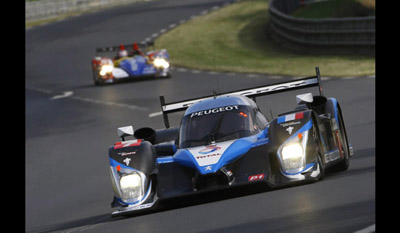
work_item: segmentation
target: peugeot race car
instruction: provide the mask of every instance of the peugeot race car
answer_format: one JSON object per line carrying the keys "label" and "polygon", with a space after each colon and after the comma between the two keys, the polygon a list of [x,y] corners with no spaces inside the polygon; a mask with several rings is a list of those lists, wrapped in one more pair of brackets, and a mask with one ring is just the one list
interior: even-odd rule
{"label": "peugeot race car", "polygon": [[[144,50],[150,45],[154,45],[153,42],[145,44],[141,43],[142,44],[133,43],[133,45],[124,45],[101,48],[96,48],[96,55],[92,60],[92,64],[93,82],[97,85],[112,83],[123,80],[151,77],[170,77],[169,60],[169,53],[164,49],[146,52]],[[132,50],[126,49],[132,47]],[[109,56],[104,56],[105,53]]]}
{"label": "peugeot race car", "polygon": [[[339,102],[335,98],[323,96],[318,66],[316,76],[280,83],[171,103],[166,103],[164,96],[159,97],[166,128],[157,130],[147,127],[141,128],[134,132],[132,125],[118,128],[118,134],[123,140],[109,147],[110,172],[114,195],[112,207],[118,208],[111,215],[116,216],[146,209],[156,208],[160,200],[169,198],[256,183],[260,183],[273,188],[303,182],[322,180],[328,167],[338,171],[346,170],[349,165],[349,158],[353,153],[352,147],[348,142],[344,120]],[[263,115],[255,101],[258,97],[310,87],[319,87],[319,95],[307,93],[296,96],[297,106],[290,111],[279,115],[270,121]],[[179,127],[169,127],[168,113],[185,111]],[[124,138],[134,136],[134,139],[127,140]]]}

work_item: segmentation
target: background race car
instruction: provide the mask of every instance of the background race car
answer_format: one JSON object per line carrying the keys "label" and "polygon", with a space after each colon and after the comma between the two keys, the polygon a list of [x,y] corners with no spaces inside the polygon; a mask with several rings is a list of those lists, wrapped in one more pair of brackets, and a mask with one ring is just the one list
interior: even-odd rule
{"label": "background race car", "polygon": [[[337,171],[345,171],[349,166],[349,160],[353,153],[353,148],[348,142],[344,120],[339,103],[334,97],[324,97],[320,79],[318,67],[316,76],[210,96],[170,103],[166,103],[164,97],[160,97],[161,107],[166,128],[158,130],[146,127],[134,131],[132,126],[118,128],[118,134],[123,140],[109,147],[109,157],[112,185],[115,195],[111,206],[118,208],[111,216],[116,216],[141,210],[156,208],[160,200],[178,197],[244,185],[261,184],[271,188],[322,180],[327,168]],[[315,95],[310,92],[296,96],[296,109],[281,114],[270,120],[263,114],[255,101],[258,97],[311,87],[318,87],[319,93]],[[179,127],[170,127],[168,114],[185,110]],[[126,140],[127,136],[134,136],[134,139]]]}
{"label": "background race car", "polygon": [[[170,77],[169,53],[164,49],[158,50],[154,50],[154,43],[150,42],[145,44],[141,43],[139,44],[135,43],[126,45],[122,44],[118,46],[105,47],[96,49],[96,56],[92,61],[93,80],[96,85],[106,84],[124,80],[132,80],[140,78],[157,77]],[[153,51],[145,52],[146,49],[149,45],[153,46]]]}

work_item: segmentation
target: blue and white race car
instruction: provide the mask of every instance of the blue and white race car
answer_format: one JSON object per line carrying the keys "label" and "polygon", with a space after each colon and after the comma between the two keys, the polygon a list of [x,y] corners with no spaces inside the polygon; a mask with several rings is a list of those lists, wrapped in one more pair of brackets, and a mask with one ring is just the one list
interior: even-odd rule
{"label": "blue and white race car", "polygon": [[[137,44],[136,42],[132,45],[124,45],[99,48],[96,49],[96,55],[92,61],[93,80],[96,85],[106,84],[124,80],[132,80],[140,78],[157,77],[169,77],[171,76],[170,72],[169,53],[164,49],[146,52],[143,50],[150,45],[154,45],[153,42],[145,44]],[[116,56],[112,58],[105,56],[99,56],[106,54],[114,54],[117,52]],[[132,46],[132,50],[129,51],[125,48],[130,48]]]}
{"label": "blue and white race car", "polygon": [[[348,142],[344,120],[339,102],[335,98],[323,96],[318,67],[317,75],[313,77],[199,98],[171,103],[165,103],[164,96],[160,97],[162,111],[166,128],[157,130],[147,127],[134,131],[132,126],[118,128],[118,135],[123,139],[109,148],[110,173],[114,195],[112,206],[118,209],[111,214],[116,216],[148,209],[156,208],[160,200],[244,185],[257,184],[273,188],[304,182],[323,180],[327,167],[341,172],[349,167],[349,159],[353,152],[352,146]],[[319,96],[308,93],[295,96],[297,104],[294,110],[279,115],[270,121],[263,115],[255,101],[259,97],[281,92],[296,90],[310,87],[319,87]],[[180,111],[185,111],[179,127],[170,128],[168,114]],[[126,141],[129,136],[136,137]]]}

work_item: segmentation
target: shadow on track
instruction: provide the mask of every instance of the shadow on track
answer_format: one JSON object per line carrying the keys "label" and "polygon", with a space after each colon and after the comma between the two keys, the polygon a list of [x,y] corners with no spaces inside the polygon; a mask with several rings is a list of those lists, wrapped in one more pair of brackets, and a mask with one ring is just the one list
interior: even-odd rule
{"label": "shadow on track", "polygon": [[[261,183],[256,184],[251,184],[244,187],[234,187],[227,189],[219,190],[215,190],[205,193],[195,194],[187,196],[160,201],[157,210],[145,210],[143,211],[112,218],[110,214],[103,214],[86,218],[60,223],[36,228],[27,232],[32,233],[36,233],[40,232],[45,233],[64,230],[73,230],[75,227],[77,231],[99,224],[103,224],[109,222],[160,212],[208,203],[230,199],[267,192],[279,190],[301,185],[312,185],[313,183],[298,184],[279,188],[270,188]],[[336,179],[345,176],[351,176],[375,171],[375,165],[371,166],[351,169],[351,164],[348,171],[340,172],[331,172],[327,171],[325,179]],[[281,232],[280,230],[284,229],[280,219],[274,219],[268,222],[253,223],[234,227],[234,229],[239,230],[233,232],[253,232],[248,229],[258,229],[257,227],[253,228],[256,224],[262,226],[272,224],[274,230],[279,230],[276,232]],[[368,157],[375,156],[375,148],[369,148],[361,150],[357,150],[351,160]],[[367,206],[366,203],[356,203],[342,208],[351,209],[353,205],[356,205],[363,210],[368,206],[372,206],[370,202]],[[310,216],[319,215],[314,213],[309,213]],[[340,212],[340,211],[333,211],[333,213]],[[220,229],[215,232],[218,232],[223,229]]]}
{"label": "shadow on track", "polygon": [[367,149],[355,150],[354,152],[354,156],[350,158],[350,165],[348,169],[348,170],[341,172],[330,171],[329,168],[326,172],[326,176],[325,179],[335,179],[339,178],[346,177],[363,174],[366,173],[375,172],[375,163],[373,164],[362,164],[362,166],[358,165],[357,167],[352,166],[352,161],[355,162],[355,160],[363,159],[367,159],[371,157],[375,157],[375,148],[365,148]]}
{"label": "shadow on track", "polygon": [[262,185],[255,185],[250,185],[251,188],[235,187],[230,189],[210,191],[206,193],[196,194],[188,196],[170,199],[161,201],[157,209],[155,210],[143,210],[143,211],[125,215],[126,216],[111,217],[111,212],[108,214],[103,214],[85,218],[45,226],[37,227],[26,232],[31,233],[48,233],[58,231],[78,232],[86,228],[96,227],[93,225],[103,224],[109,222],[117,221],[129,218],[170,210],[191,206],[197,205],[234,198],[264,192],[270,189]]}
{"label": "shadow on track", "polygon": [[228,232],[232,233],[239,232],[255,233],[264,232],[284,233],[293,232],[323,232],[327,233],[346,232],[353,232],[375,223],[375,200],[366,200],[363,201],[346,204],[320,209],[308,209],[289,215],[273,218],[268,218],[268,214],[260,220],[216,229],[209,231],[202,231],[202,233],[209,233]]}
{"label": "shadow on track", "polygon": [[106,222],[112,220],[110,215],[108,214],[102,214],[104,215],[99,215],[81,219],[66,222],[49,225],[35,228],[30,231],[26,231],[29,233],[47,233],[57,231],[70,229],[82,227],[90,225],[93,225]]}
{"label": "shadow on track", "polygon": [[74,90],[82,89],[86,89],[105,88],[111,86],[119,85],[129,83],[142,82],[151,81],[162,80],[171,78],[171,76],[165,77],[154,77],[151,76],[147,77],[141,77],[122,79],[117,81],[113,83],[99,85],[95,85],[92,81],[92,83],[83,85],[77,86],[74,87]]}

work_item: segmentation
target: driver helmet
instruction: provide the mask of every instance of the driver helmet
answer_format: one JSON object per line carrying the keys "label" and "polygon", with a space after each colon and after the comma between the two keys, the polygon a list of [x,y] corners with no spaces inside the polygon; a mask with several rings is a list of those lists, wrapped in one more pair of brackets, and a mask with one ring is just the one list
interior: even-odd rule
{"label": "driver helmet", "polygon": [[139,51],[140,50],[136,42],[134,42],[133,46],[133,50]]}
{"label": "driver helmet", "polygon": [[118,57],[120,58],[128,56],[128,53],[125,48],[123,44],[122,45],[121,43],[120,48],[118,52]]}
{"label": "driver helmet", "polygon": [[118,55],[120,58],[128,56],[128,52],[125,50],[120,50],[118,53]]}

